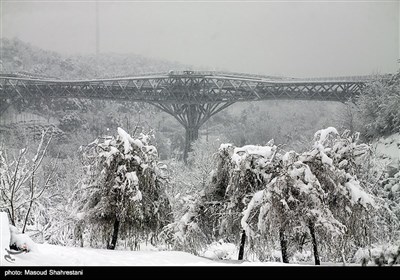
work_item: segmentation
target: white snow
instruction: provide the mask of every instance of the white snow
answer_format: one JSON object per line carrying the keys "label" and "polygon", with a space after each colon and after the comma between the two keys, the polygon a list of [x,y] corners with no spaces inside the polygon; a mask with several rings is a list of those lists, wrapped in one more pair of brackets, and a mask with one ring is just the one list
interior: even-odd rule
{"label": "white snow", "polygon": [[235,244],[231,243],[227,243],[222,240],[217,241],[219,242],[214,242],[208,246],[207,247],[200,255],[210,259],[217,260],[236,260],[238,257],[238,248]]}
{"label": "white snow", "polygon": [[318,150],[321,157],[321,160],[323,164],[328,164],[326,165],[332,166],[333,164],[333,160],[326,155],[325,151],[329,150],[327,149],[325,149],[321,142],[317,141],[316,143],[315,141],[314,147]]}
{"label": "white snow", "polygon": [[132,141],[133,143],[133,140],[129,134],[125,132],[122,128],[118,127],[117,132],[118,130],[118,135],[119,135],[124,144],[124,152],[127,153],[132,149],[131,144]]}
{"label": "white snow", "polygon": [[233,154],[231,158],[234,163],[238,166],[246,157],[250,155],[254,155],[259,156],[265,159],[268,159],[272,157],[274,153],[274,147],[267,146],[247,145],[246,146],[240,147],[236,147]]}
{"label": "white snow", "polygon": [[137,139],[133,139],[126,131],[119,127],[117,129],[119,137],[120,137],[124,144],[124,152],[125,154],[129,152],[132,148],[131,144],[133,144],[141,148],[143,147],[143,143],[139,140]]}
{"label": "white snow", "polygon": [[76,214],[76,216],[78,219],[79,220],[83,220],[85,215],[85,213],[84,212],[80,212]]}
{"label": "white snow", "polygon": [[126,173],[126,178],[128,179],[129,183],[135,186],[137,186],[139,181],[135,171],[131,172]]}
{"label": "white snow", "polygon": [[321,160],[323,164],[328,164],[326,165],[332,166],[333,162],[333,160],[327,156],[324,152],[321,152]]}
{"label": "white snow", "polygon": [[338,135],[336,128],[332,127],[327,127],[329,128],[318,130],[314,135],[314,139],[319,143],[323,145],[323,144],[328,136],[329,135],[333,133],[334,134]]}
{"label": "white snow", "polygon": [[0,212],[0,228],[1,226],[0,233],[1,233],[0,240],[1,247],[0,250],[0,256],[2,261],[4,260],[4,256],[6,253],[5,248],[9,249],[10,241],[11,236],[10,235],[9,221],[8,216],[6,212]]}
{"label": "white snow", "polygon": [[399,168],[400,166],[400,133],[396,133],[391,135],[387,137],[383,137],[373,143],[372,146],[376,149],[376,153],[378,157],[384,164],[389,166],[393,168]]}
{"label": "white snow", "polygon": [[7,262],[6,266],[222,266],[234,266],[238,265],[245,266],[270,266],[297,265],[295,264],[286,264],[278,262],[271,262],[225,261],[214,260],[203,257],[199,257],[185,252],[177,251],[158,251],[150,250],[134,251],[112,250],[72,247],[68,247],[46,244],[37,244],[38,250],[31,252],[13,255],[15,262]]}
{"label": "white snow", "polygon": [[107,165],[110,165],[112,160],[113,160],[113,156],[118,153],[119,153],[119,150],[116,148],[112,146],[110,146],[110,151],[105,151],[100,153],[99,155],[106,158],[106,161]]}
{"label": "white snow", "polygon": [[358,201],[364,206],[368,206],[365,204],[370,204],[371,206],[375,206],[374,200],[372,198],[369,194],[362,190],[361,186],[360,186],[359,182],[351,178],[350,181],[345,183],[345,186],[348,190],[350,194],[352,203],[357,203]]}
{"label": "white snow", "polygon": [[256,192],[249,203],[245,209],[242,213],[243,216],[241,220],[241,225],[243,229],[248,233],[246,234],[251,234],[251,230],[247,222],[247,220],[253,208],[261,203],[264,195],[264,191],[262,190],[257,192]]}
{"label": "white snow", "polygon": [[158,154],[158,152],[155,146],[151,145],[147,145],[149,146],[144,146],[144,147],[146,151],[149,155],[153,155],[157,156]]}
{"label": "white snow", "polygon": [[10,244],[15,244],[18,248],[22,248],[26,249],[31,252],[36,251],[37,249],[36,243],[26,234],[20,233],[18,229],[14,226],[13,225],[9,225],[11,235]]}
{"label": "white snow", "polygon": [[142,194],[140,190],[137,190],[137,191],[136,195],[131,198],[132,201],[138,201],[142,200]]}
{"label": "white snow", "polygon": [[220,151],[228,149],[230,147],[232,147],[232,144],[228,143],[224,143],[220,145],[219,150]]}
{"label": "white snow", "polygon": [[297,155],[295,151],[291,150],[292,151],[287,152],[282,156],[282,160],[284,165],[289,165],[293,163],[293,162],[297,160],[296,159]]}

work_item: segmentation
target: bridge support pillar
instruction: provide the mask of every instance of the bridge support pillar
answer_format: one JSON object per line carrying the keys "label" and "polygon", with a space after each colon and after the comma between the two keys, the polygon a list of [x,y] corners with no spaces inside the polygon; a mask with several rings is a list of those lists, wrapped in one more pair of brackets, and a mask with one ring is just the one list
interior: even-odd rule
{"label": "bridge support pillar", "polygon": [[183,158],[184,162],[187,163],[188,155],[192,148],[192,143],[199,138],[199,130],[202,125],[212,116],[224,109],[233,104],[235,102],[223,102],[192,104],[185,104],[155,103],[151,102],[151,104],[159,108],[165,112],[173,116],[178,122],[182,124],[185,129],[185,145],[184,149]]}
{"label": "bridge support pillar", "polygon": [[195,127],[185,127],[186,132],[185,133],[185,145],[183,158],[186,164],[187,162],[188,154],[191,150],[191,147],[192,143],[198,139],[198,136],[199,128]]}

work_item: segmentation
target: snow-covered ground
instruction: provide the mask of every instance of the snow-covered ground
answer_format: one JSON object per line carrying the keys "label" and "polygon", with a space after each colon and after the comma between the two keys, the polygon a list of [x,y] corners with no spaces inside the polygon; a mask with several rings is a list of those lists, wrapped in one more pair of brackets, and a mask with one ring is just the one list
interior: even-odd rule
{"label": "snow-covered ground", "polygon": [[136,251],[108,250],[87,248],[67,247],[45,244],[37,244],[36,250],[28,253],[23,253],[16,255],[12,255],[14,262],[9,262],[3,259],[1,261],[1,266],[239,266],[272,266],[293,265],[295,264],[285,264],[278,262],[258,262],[213,260],[203,257],[199,257],[185,252],[175,251],[156,251],[152,250]]}

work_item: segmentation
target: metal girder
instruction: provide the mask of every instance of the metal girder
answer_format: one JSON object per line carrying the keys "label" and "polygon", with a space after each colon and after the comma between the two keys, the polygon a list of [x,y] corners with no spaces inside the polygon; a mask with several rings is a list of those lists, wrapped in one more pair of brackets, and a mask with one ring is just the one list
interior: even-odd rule
{"label": "metal girder", "polygon": [[191,148],[191,143],[198,138],[198,132],[201,126],[212,116],[224,109],[233,104],[235,102],[221,102],[215,103],[193,104],[172,104],[158,103],[148,102],[151,104],[171,115],[180,123],[184,126],[186,132],[185,141],[185,146],[183,158],[186,163],[188,155]]}
{"label": "metal girder", "polygon": [[184,154],[184,159],[186,163],[192,142],[197,139],[199,128],[212,116],[234,103],[241,101],[251,101],[275,99],[310,100],[339,101],[344,102],[357,96],[368,81],[367,77],[342,77],[336,80],[328,79],[302,80],[266,77],[255,75],[226,73],[183,71],[122,78],[72,81],[53,80],[26,76],[20,77],[13,75],[0,75],[0,100],[12,100],[16,98],[28,99],[51,98],[70,98],[138,101],[150,103],[171,115],[184,126],[186,133],[186,140]]}
{"label": "metal girder", "polygon": [[0,98],[13,98],[16,94],[25,99],[34,98],[70,98],[109,99],[139,101],[168,104],[197,104],[262,100],[273,99],[320,100],[338,101],[343,102],[359,94],[362,88],[368,80],[361,78],[357,79],[343,78],[337,81],[316,79],[315,81],[309,80],[302,81],[293,79],[283,80],[261,79],[257,76],[246,76],[199,74],[194,72],[190,74],[168,75],[158,75],[151,76],[114,79],[103,79],[79,81],[68,81],[0,76]]}

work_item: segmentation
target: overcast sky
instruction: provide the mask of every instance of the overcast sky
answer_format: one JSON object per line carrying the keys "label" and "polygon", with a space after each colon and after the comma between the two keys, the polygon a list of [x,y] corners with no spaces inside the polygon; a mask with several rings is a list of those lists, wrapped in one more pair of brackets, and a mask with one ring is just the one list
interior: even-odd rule
{"label": "overcast sky", "polygon": [[[374,2],[324,1],[264,1],[209,2],[203,1],[159,1],[150,3],[129,1],[99,1],[99,40],[100,52],[132,53],[179,62],[196,66],[232,71],[298,77],[358,75],[377,73],[393,73],[399,68],[399,14],[400,10],[398,1],[378,1]],[[81,53],[96,53],[96,16],[95,1],[35,1],[1,0],[1,36],[9,38],[15,37],[39,47],[66,54]]]}

